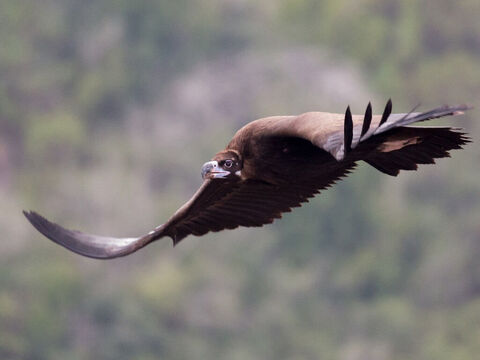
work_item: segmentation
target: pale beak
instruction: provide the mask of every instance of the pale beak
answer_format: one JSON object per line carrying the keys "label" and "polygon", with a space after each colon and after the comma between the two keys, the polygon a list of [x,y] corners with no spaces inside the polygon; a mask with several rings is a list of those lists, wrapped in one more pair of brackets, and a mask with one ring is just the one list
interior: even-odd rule
{"label": "pale beak", "polygon": [[213,179],[220,178],[224,178],[230,175],[230,172],[224,170],[219,166],[217,161],[210,161],[205,163],[202,167],[201,173],[203,179],[209,178]]}

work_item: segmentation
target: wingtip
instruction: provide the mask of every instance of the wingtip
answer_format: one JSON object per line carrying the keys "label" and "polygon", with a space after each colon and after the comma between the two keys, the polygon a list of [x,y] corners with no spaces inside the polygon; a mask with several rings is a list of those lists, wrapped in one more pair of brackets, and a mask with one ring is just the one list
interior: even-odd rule
{"label": "wingtip", "polygon": [[368,131],[369,130],[372,118],[372,107],[371,102],[369,102],[366,109],[363,122],[362,127],[360,138],[362,138]]}
{"label": "wingtip", "polygon": [[387,102],[379,124],[378,127],[379,127],[385,123],[392,112],[392,108],[393,108],[391,97]]}
{"label": "wingtip", "polygon": [[390,97],[387,101],[386,106],[386,110],[387,108],[390,109],[390,113],[393,107],[393,103],[391,98]]}
{"label": "wingtip", "polygon": [[464,103],[456,106],[454,106],[454,107],[460,110],[465,111],[471,110],[475,107],[469,104]]}
{"label": "wingtip", "polygon": [[22,210],[23,215],[27,218],[28,221],[34,225],[34,223],[33,222],[35,217],[42,217],[35,212],[31,210]]}
{"label": "wingtip", "polygon": [[367,114],[372,112],[372,105],[370,100],[369,103],[368,102],[367,107],[365,113]]}
{"label": "wingtip", "polygon": [[36,212],[32,210],[27,210],[29,211],[24,210],[22,211],[25,217],[35,226],[34,222],[37,220],[47,222],[49,221]]}
{"label": "wingtip", "polygon": [[454,109],[455,109],[452,113],[453,116],[459,115],[463,115],[467,111],[474,109],[474,107],[470,105],[466,104],[460,104],[462,105],[455,106]]}
{"label": "wingtip", "polygon": [[39,214],[34,211],[31,210],[27,211],[23,210],[23,213],[32,226],[45,236],[55,242],[58,242],[55,238],[51,236],[49,229],[45,227],[53,225],[49,221]]}
{"label": "wingtip", "polygon": [[353,121],[350,106],[347,106],[346,113],[345,111],[344,128],[344,150],[345,154],[346,154],[352,150],[353,130]]}
{"label": "wingtip", "polygon": [[46,221],[46,219],[36,212],[32,210],[22,210],[22,212],[27,219],[31,222],[35,220],[36,219],[41,219],[45,221]]}

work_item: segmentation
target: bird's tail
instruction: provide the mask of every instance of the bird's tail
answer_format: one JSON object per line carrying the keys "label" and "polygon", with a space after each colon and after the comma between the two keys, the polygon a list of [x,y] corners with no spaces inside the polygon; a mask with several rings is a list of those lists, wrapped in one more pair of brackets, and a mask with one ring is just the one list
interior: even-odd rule
{"label": "bird's tail", "polygon": [[447,127],[420,127],[404,126],[392,130],[387,133],[375,137],[375,148],[365,160],[369,164],[378,170],[389,175],[394,176],[398,175],[400,170],[416,170],[419,164],[434,164],[436,158],[450,157],[449,151],[455,149],[461,149],[463,145],[471,141],[468,137],[458,129]]}

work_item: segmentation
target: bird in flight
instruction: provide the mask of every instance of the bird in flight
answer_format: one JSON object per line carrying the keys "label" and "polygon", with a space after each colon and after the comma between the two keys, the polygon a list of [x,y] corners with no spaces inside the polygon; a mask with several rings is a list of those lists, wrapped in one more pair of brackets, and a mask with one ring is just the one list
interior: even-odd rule
{"label": "bird in flight", "polygon": [[189,235],[201,236],[211,231],[215,232],[240,227],[259,227],[272,222],[314,196],[351,172],[359,161],[364,161],[385,174],[396,176],[400,170],[416,170],[418,164],[433,164],[436,158],[449,157],[449,150],[459,149],[471,140],[459,128],[410,126],[410,124],[441,117],[461,114],[470,108],[466,106],[444,106],[425,112],[412,112],[392,115],[392,104],[390,99],[381,115],[372,115],[372,108],[369,102],[364,115],[352,115],[349,106],[344,114],[309,112],[296,116],[272,116],[251,122],[240,129],[225,148],[204,164],[201,170],[203,182],[197,192],[164,223],[143,236],[136,238],[116,238],[87,234],[79,231],[66,229],[31,211],[24,213],[33,226],[46,237],[78,254],[92,258],[109,259],[128,255],[154,241],[169,236],[175,245]]}

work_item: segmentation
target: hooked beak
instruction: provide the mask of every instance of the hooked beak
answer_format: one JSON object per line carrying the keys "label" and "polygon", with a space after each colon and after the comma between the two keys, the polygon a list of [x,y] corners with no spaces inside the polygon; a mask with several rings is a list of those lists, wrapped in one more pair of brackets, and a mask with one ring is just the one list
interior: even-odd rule
{"label": "hooked beak", "polygon": [[203,179],[210,178],[210,179],[223,178],[227,177],[231,173],[220,168],[217,161],[210,161],[205,163],[202,167],[201,173]]}

